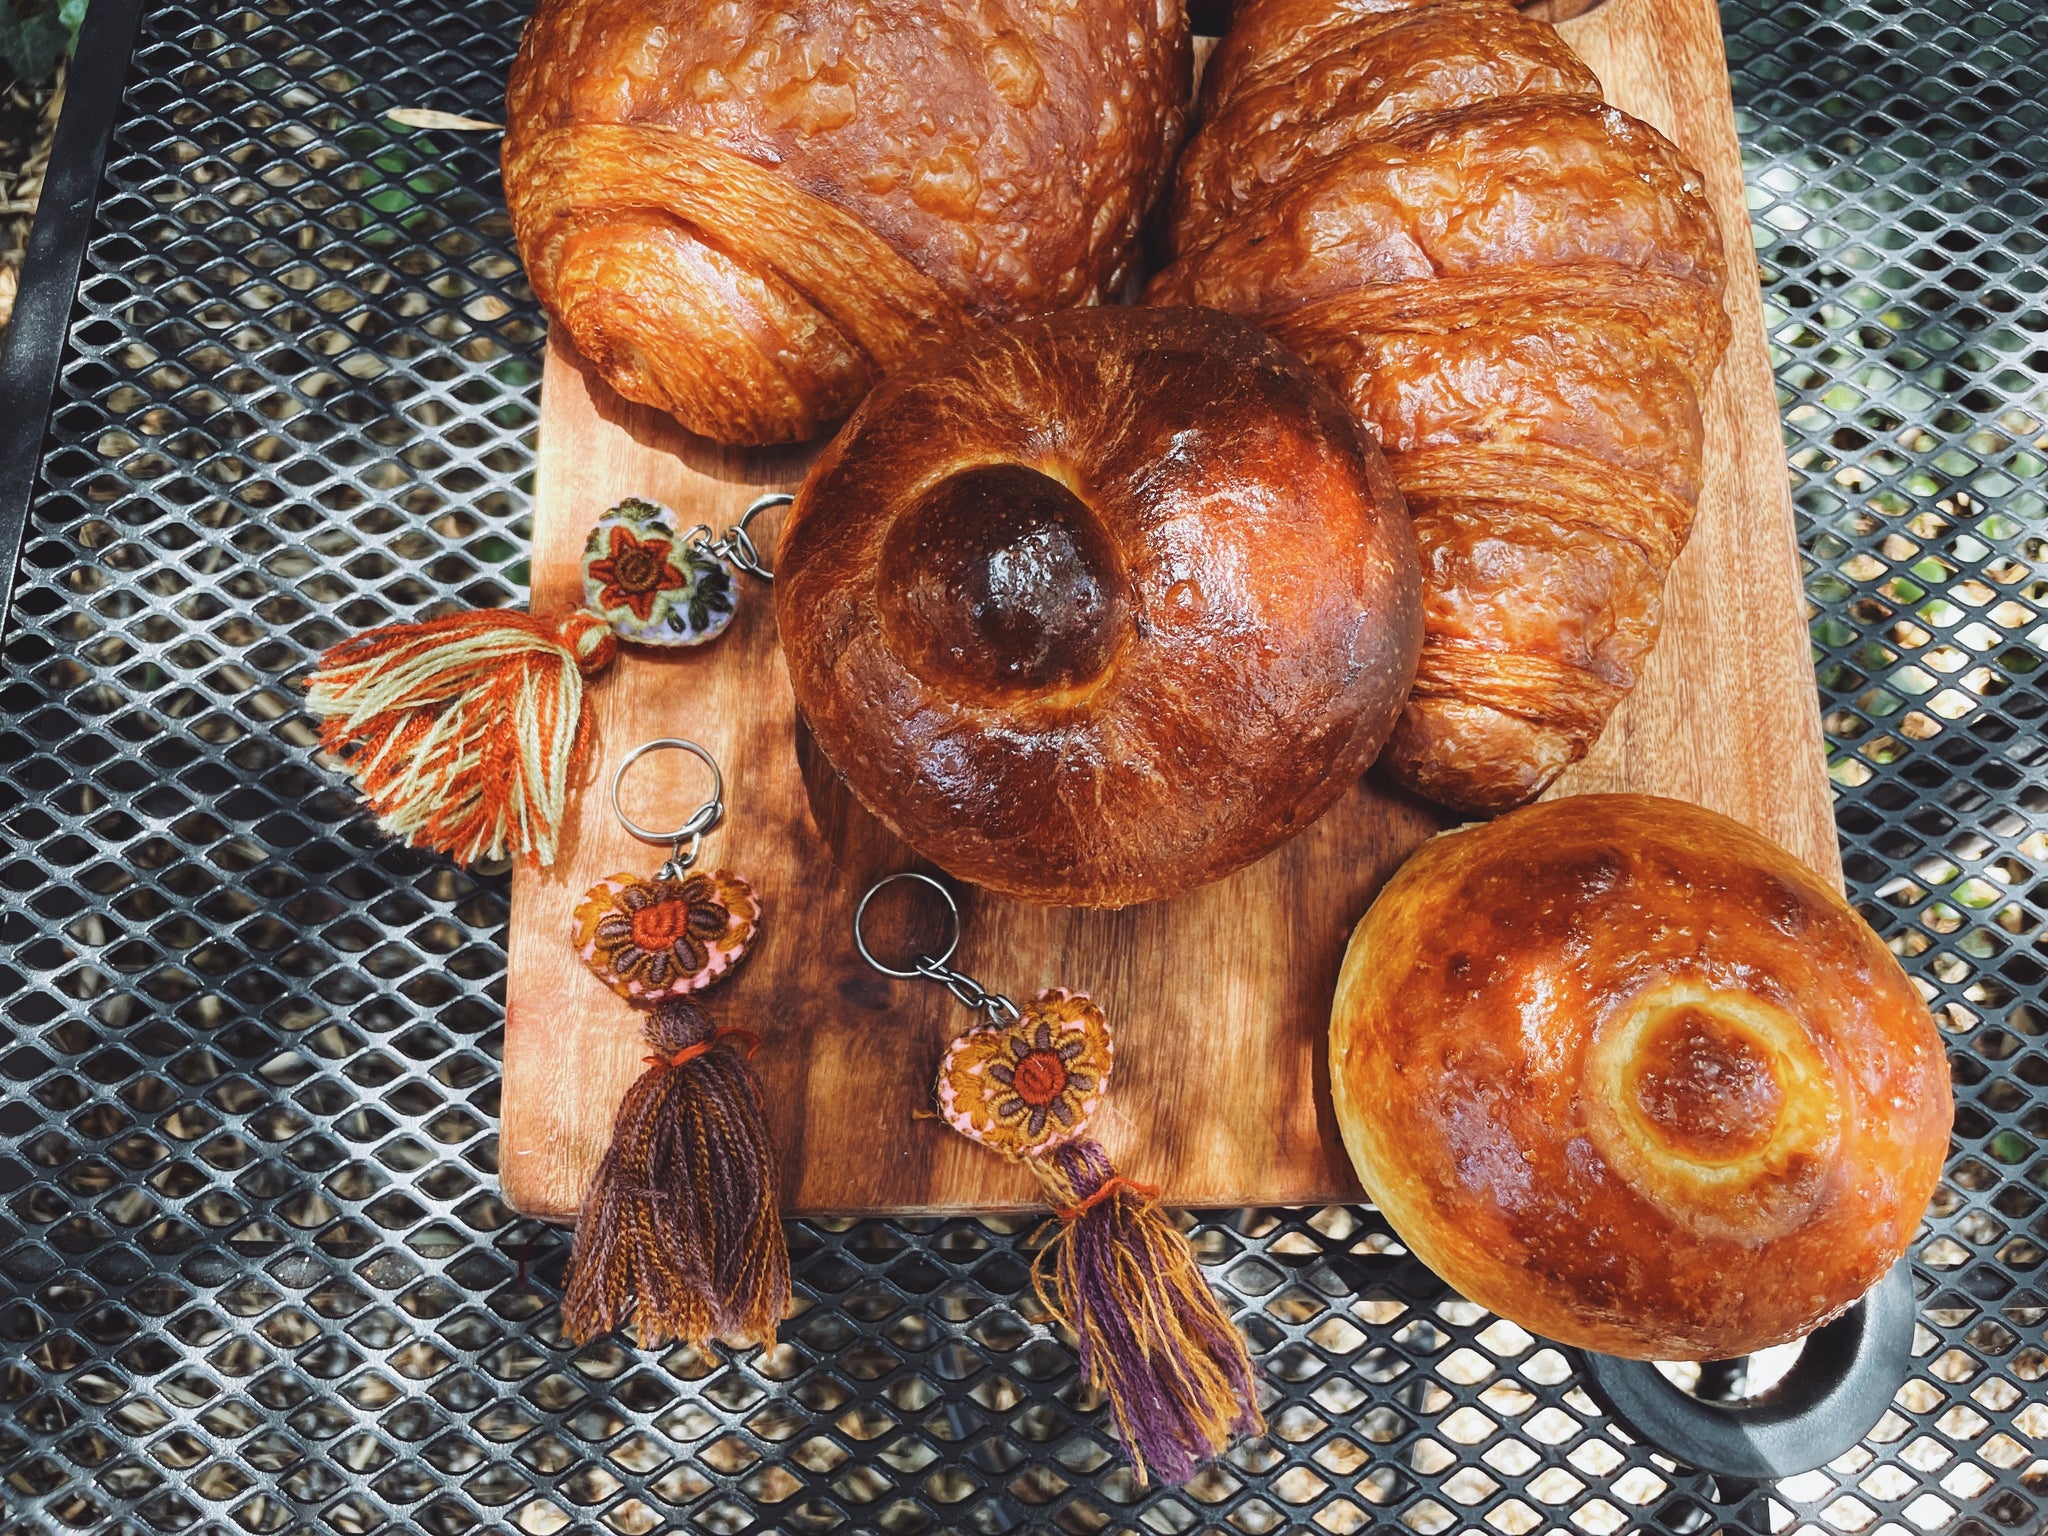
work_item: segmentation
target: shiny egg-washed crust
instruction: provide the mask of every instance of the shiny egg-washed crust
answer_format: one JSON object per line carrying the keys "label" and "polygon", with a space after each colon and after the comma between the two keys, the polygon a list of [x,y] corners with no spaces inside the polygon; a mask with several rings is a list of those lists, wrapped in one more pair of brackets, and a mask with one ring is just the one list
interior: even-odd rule
{"label": "shiny egg-washed crust", "polygon": [[1221,96],[1212,81],[1205,98],[1204,124],[1177,167],[1167,229],[1175,250],[1195,250],[1215,236],[1231,213],[1298,170],[1415,116],[1492,100],[1538,95],[1599,96],[1598,81],[1551,27],[1503,4],[1452,2],[1378,15],[1319,37],[1274,77]]}
{"label": "shiny egg-washed crust", "polygon": [[[918,851],[952,874],[1004,893],[1053,904],[1114,907],[1166,897],[1236,870],[1304,828],[1350,788],[1378,752],[1408,692],[1421,636],[1418,575],[1407,515],[1379,456],[1332,393],[1301,363],[1251,325],[1211,311],[1103,308],[993,329],[915,362],[873,392],[807,476],[786,524],[775,566],[778,624],[797,701],[820,746],[859,799]],[[998,484],[991,502],[918,536],[928,506],[956,507],[953,487]],[[1014,653],[990,640],[1002,612],[1022,613]]]}
{"label": "shiny egg-washed crust", "polygon": [[1497,0],[1245,0],[1204,76],[1200,126],[1177,172],[1168,235],[1179,259],[1151,282],[1147,302],[1214,306],[1258,321],[1318,369],[1380,443],[1415,515],[1426,589],[1426,643],[1415,692],[1382,762],[1396,780],[1449,806],[1488,813],[1528,801],[1589,749],[1656,641],[1664,575],[1687,537],[1702,475],[1701,399],[1727,343],[1721,238],[1698,175],[1657,131],[1600,101],[1597,82],[1550,27]]}
{"label": "shiny egg-washed crust", "polygon": [[922,346],[995,321],[1112,299],[1130,278],[1140,225],[1160,192],[1181,136],[1192,61],[1186,18],[1177,0],[991,0],[968,10],[916,0],[542,0],[528,23],[508,85],[504,177],[519,247],[540,302],[613,388],[722,443],[805,439],[846,415],[871,386]]}
{"label": "shiny egg-washed crust", "polygon": [[1885,945],[1839,895],[1782,850],[1733,820],[1679,801],[1600,794],[1547,802],[1432,839],[1388,884],[1351,938],[1331,1018],[1331,1085],[1337,1120],[1363,1185],[1407,1245],[1460,1293],[1545,1337],[1620,1357],[1724,1359],[1801,1336],[1849,1306],[1905,1252],[1931,1196],[1947,1147],[1953,1109],[1943,1044],[1917,992]]}

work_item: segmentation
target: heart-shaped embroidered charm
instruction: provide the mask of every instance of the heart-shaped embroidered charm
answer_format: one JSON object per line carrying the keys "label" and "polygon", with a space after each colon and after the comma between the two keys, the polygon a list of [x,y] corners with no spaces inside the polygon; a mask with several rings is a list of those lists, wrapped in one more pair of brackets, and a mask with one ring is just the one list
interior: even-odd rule
{"label": "heart-shaped embroidered charm", "polygon": [[947,1122],[970,1139],[1012,1158],[1037,1156],[1080,1135],[1108,1085],[1114,1048],[1103,1010],[1085,994],[1054,988],[1042,992],[1012,1021],[973,1028],[954,1040],[941,1061],[937,1083],[938,1106]]}
{"label": "heart-shaped embroidered charm", "polygon": [[689,647],[707,643],[723,632],[735,614],[738,596],[730,570],[702,543],[683,531],[674,513],[664,506],[635,498],[611,507],[592,528],[582,559],[585,609],[603,616],[621,640],[657,647]]}
{"label": "heart-shaped embroidered charm", "polygon": [[575,911],[577,954],[597,977],[623,998],[645,1005],[699,990],[730,971],[744,955],[756,934],[762,909],[758,898],[744,879],[728,870],[692,871],[672,880],[615,873],[591,888]]}

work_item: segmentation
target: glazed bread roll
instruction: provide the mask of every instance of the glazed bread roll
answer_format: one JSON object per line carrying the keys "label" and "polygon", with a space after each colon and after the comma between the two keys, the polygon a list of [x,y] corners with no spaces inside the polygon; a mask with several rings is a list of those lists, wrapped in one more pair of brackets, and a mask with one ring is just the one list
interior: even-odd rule
{"label": "glazed bread roll", "polygon": [[865,392],[921,345],[994,321],[1094,303],[1118,293],[1128,278],[1139,229],[1179,144],[1192,67],[1187,25],[1179,0],[1102,0],[1051,9],[1005,0],[965,8],[923,0],[792,0],[542,0],[530,19],[508,84],[504,179],[520,250],[539,301],[614,389],[724,443],[805,439],[848,413]]}
{"label": "glazed bread roll", "polygon": [[1943,1046],[1919,995],[1883,942],[1836,892],[1776,846],[1730,819],[1672,799],[1601,794],[1548,802],[1432,839],[1394,876],[1355,932],[1341,970],[1332,1021],[1331,1080],[1336,1116],[1363,1185],[1406,1244],[1463,1295],[1553,1340],[1635,1359],[1720,1359],[1795,1339],[1841,1312],[1897,1262],[1915,1233],[1942,1166],[1953,1112]]}
{"label": "glazed bread roll", "polygon": [[1549,26],[1498,0],[1245,0],[1204,75],[1200,126],[1177,173],[1168,233],[1178,259],[1152,282],[1148,302],[1209,305],[1257,320],[1325,376],[1378,441],[1413,513],[1425,577],[1426,643],[1414,696],[1382,761],[1399,782],[1454,808],[1491,813],[1526,801],[1590,748],[1656,639],[1665,573],[1684,544],[1701,484],[1702,397],[1727,341],[1721,240],[1698,175],[1660,133],[1601,102],[1598,82]]}
{"label": "glazed bread roll", "polygon": [[1371,763],[1404,701],[1420,643],[1419,579],[1406,514],[1378,455],[1334,397],[1298,361],[1253,327],[1214,312],[1106,308],[994,329],[914,362],[871,394],[809,473],[786,523],[776,563],[777,618],[797,701],[818,744],[857,797],[901,838],[951,874],[1001,892],[1053,904],[1112,907],[1166,897],[1248,864],[1323,813]]}

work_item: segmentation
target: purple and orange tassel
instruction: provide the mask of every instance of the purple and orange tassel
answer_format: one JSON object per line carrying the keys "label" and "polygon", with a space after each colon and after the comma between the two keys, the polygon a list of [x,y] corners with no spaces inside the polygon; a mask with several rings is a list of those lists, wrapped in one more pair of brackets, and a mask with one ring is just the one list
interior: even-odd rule
{"label": "purple and orange tassel", "polygon": [[1253,1370],[1243,1338],[1214,1298],[1187,1238],[1160,1205],[1160,1191],[1117,1174],[1099,1143],[1082,1138],[1028,1160],[1060,1225],[1034,1262],[1033,1278],[1040,1302],[1076,1335],[1078,1360],[1089,1382],[1106,1393],[1141,1481],[1148,1470],[1170,1484],[1184,1482],[1241,1436],[1264,1432]]}
{"label": "purple and orange tassel", "polygon": [[1101,1145],[1082,1134],[1108,1086],[1114,1050],[1103,1011],[1087,995],[1054,988],[1010,1016],[970,1029],[954,1040],[941,1063],[936,1090],[941,1115],[954,1129],[1031,1170],[1059,1224],[1034,1263],[1034,1284],[1047,1311],[1074,1332],[1082,1372],[1107,1396],[1136,1471],[1178,1484],[1225,1451],[1238,1436],[1263,1432],[1255,1373],[1242,1336],[1209,1290],[1190,1242],[1160,1205],[1160,1191],[1116,1173]]}

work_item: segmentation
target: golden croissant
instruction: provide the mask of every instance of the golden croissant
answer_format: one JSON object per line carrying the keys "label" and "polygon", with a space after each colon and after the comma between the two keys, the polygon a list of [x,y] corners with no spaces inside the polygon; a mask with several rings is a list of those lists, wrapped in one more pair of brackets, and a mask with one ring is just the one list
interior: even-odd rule
{"label": "golden croissant", "polygon": [[1180,142],[1192,64],[1185,14],[1174,0],[1094,0],[1054,11],[1003,0],[967,8],[916,0],[542,0],[528,24],[508,85],[504,177],[517,240],[537,297],[580,352],[620,395],[667,411],[693,431],[729,444],[801,440],[845,416],[871,387],[921,347],[979,325],[1114,298],[1130,279],[1138,235]]}
{"label": "golden croissant", "polygon": [[1409,503],[1425,573],[1425,644],[1416,689],[1381,762],[1399,782],[1457,809],[1495,812],[1529,799],[1590,748],[1656,639],[1665,575],[1688,535],[1701,477],[1701,399],[1727,341],[1721,241],[1698,174],[1657,131],[1602,102],[1598,82],[1550,26],[1493,0],[1246,0],[1206,71],[1197,131],[1178,169],[1166,236],[1177,259],[1150,284],[1148,303],[1211,305],[1258,321],[1321,372],[1380,443]]}

